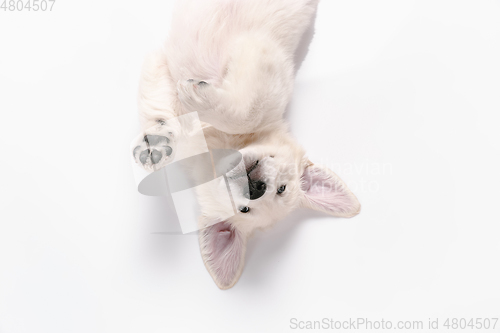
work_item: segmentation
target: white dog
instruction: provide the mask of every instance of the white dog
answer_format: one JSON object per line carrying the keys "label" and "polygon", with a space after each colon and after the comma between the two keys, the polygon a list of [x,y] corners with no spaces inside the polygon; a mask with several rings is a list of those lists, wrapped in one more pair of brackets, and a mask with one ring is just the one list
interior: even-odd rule
{"label": "white dog", "polygon": [[247,204],[237,207],[239,213],[228,219],[218,217],[217,197],[208,191],[197,194],[202,208],[199,237],[201,252],[205,265],[219,288],[230,289],[238,280],[244,265],[246,241],[255,229],[269,227],[298,207],[307,207],[340,217],[352,217],[360,212],[360,203],[338,176],[328,169],[313,164],[305,157],[305,153],[289,134],[282,116],[292,93],[294,74],[294,53],[303,34],[310,24],[319,0],[189,0],[178,3],[169,38],[163,49],[147,58],[143,67],[139,95],[139,112],[144,139],[138,141],[133,152],[136,162],[147,170],[154,170],[169,163],[175,154],[177,138],[182,130],[168,120],[194,111],[198,112],[209,149],[235,149],[242,153],[246,171],[247,191],[232,194],[247,199]]}

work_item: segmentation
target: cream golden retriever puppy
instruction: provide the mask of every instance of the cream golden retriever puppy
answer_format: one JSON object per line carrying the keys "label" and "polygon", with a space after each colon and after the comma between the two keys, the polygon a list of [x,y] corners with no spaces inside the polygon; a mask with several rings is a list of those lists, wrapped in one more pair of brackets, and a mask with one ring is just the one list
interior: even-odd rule
{"label": "cream golden retriever puppy", "polygon": [[234,149],[241,153],[245,168],[244,183],[240,191],[232,187],[237,213],[226,219],[218,216],[218,197],[209,191],[200,191],[197,196],[203,211],[199,221],[199,241],[204,264],[219,288],[228,290],[237,282],[243,269],[247,238],[257,229],[269,227],[298,207],[306,207],[341,217],[352,217],[360,212],[360,203],[338,176],[326,168],[311,163],[305,156],[305,152],[289,133],[283,115],[292,93],[294,76],[294,53],[303,34],[310,24],[319,0],[187,0],[179,2],[176,8],[169,38],[161,50],[147,57],[142,72],[139,91],[139,114],[143,133],[137,141],[132,152],[136,163],[150,172],[168,164],[176,154],[176,141],[183,130],[168,120],[196,111],[203,125],[204,134],[209,149]]}

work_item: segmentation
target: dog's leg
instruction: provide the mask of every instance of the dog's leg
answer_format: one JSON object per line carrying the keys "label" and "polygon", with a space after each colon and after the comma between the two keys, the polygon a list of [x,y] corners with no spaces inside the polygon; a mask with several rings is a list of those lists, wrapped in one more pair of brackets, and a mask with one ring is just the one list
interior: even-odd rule
{"label": "dog's leg", "polygon": [[159,51],[148,56],[145,61],[143,66],[139,88],[139,114],[141,125],[141,132],[132,148],[133,157],[136,162],[147,170],[151,171],[156,170],[173,160],[176,150],[176,140],[180,134],[180,129],[177,121],[171,121],[171,119],[176,117],[176,93],[172,83],[166,59],[163,52]]}
{"label": "dog's leg", "polygon": [[[261,17],[263,23],[270,31],[274,39],[281,43],[289,54],[294,53],[303,35],[310,25],[313,18],[316,12],[319,0],[275,0],[266,3],[270,10],[265,10],[263,14],[259,15],[259,6],[266,6],[265,1],[266,0],[250,1],[253,6],[253,14],[257,17]],[[259,1],[263,2],[259,5]]]}
{"label": "dog's leg", "polygon": [[[233,134],[253,133],[276,127],[281,120],[292,91],[294,71],[293,64],[295,50],[302,36],[310,24],[317,6],[318,0],[260,0],[242,1],[236,0],[214,1],[188,1],[185,7],[177,16],[181,18],[196,14],[197,20],[188,25],[186,20],[179,20],[173,27],[172,37],[168,44],[169,60],[172,65],[171,70],[177,84],[178,96],[185,112],[197,111],[201,119],[222,131]],[[207,4],[198,9],[197,3]]]}
{"label": "dog's leg", "polygon": [[241,134],[258,132],[277,127],[281,120],[286,106],[290,98],[293,87],[293,65],[292,56],[287,54],[281,45],[261,34],[241,35],[232,45],[225,69],[225,75],[221,80],[213,79],[185,78],[179,81],[177,87],[179,100],[187,111],[198,111],[201,120],[209,123],[219,130],[231,134]]}

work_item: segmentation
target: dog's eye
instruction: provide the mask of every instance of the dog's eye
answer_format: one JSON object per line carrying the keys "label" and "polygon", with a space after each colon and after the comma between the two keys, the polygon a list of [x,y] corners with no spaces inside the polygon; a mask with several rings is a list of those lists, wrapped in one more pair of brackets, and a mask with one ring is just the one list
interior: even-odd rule
{"label": "dog's eye", "polygon": [[282,185],[277,191],[277,194],[282,194],[286,189],[286,185]]}
{"label": "dog's eye", "polygon": [[250,210],[250,208],[246,206],[240,208],[240,212],[244,213],[248,213]]}

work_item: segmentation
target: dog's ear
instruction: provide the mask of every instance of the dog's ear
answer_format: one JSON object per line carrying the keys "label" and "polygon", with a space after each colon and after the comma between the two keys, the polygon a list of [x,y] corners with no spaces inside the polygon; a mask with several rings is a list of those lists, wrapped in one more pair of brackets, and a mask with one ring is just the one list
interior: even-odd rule
{"label": "dog's ear", "polygon": [[315,165],[308,161],[301,177],[301,189],[304,191],[302,201],[302,205],[306,207],[325,212],[334,216],[345,217],[351,217],[359,213],[361,207],[359,202],[352,192],[348,189],[345,183],[332,171],[325,167]]}
{"label": "dog's ear", "polygon": [[202,258],[207,269],[217,285],[221,289],[229,289],[237,282],[241,274],[243,268],[246,245],[246,236],[236,228],[227,222],[219,222],[203,229],[199,233],[199,239]]}

